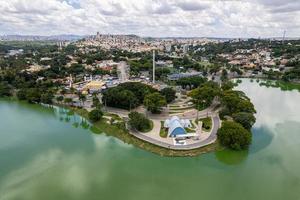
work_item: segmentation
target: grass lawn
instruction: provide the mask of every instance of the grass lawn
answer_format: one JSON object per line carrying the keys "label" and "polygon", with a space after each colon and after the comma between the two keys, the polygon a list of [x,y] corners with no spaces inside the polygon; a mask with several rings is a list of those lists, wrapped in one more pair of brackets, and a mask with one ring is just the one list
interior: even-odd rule
{"label": "grass lawn", "polygon": [[168,133],[167,132],[164,127],[164,121],[161,121],[160,135],[160,137],[165,138],[167,138]]}
{"label": "grass lawn", "polygon": [[203,125],[202,123],[202,127],[205,131],[209,132],[211,130],[212,126],[212,121],[210,117],[206,117],[208,118],[199,119],[199,121],[202,121]]}
{"label": "grass lawn", "polygon": [[183,113],[183,111],[170,111],[169,114],[174,114]]}
{"label": "grass lawn", "polygon": [[191,126],[192,124],[192,129],[196,129],[196,127],[192,120],[190,120]]}
{"label": "grass lawn", "polygon": [[186,132],[189,133],[195,133],[196,131],[197,130],[193,130],[189,128],[185,128]]}
{"label": "grass lawn", "polygon": [[180,106],[178,105],[169,105],[169,107],[174,108],[180,108]]}
{"label": "grass lawn", "polygon": [[110,117],[115,120],[120,121],[123,119],[121,117],[117,115],[112,113],[106,113],[108,112],[104,113],[104,116]]}
{"label": "grass lawn", "polygon": [[194,106],[189,106],[185,107],[173,108],[170,108],[171,111],[180,111],[189,110],[194,108]]}

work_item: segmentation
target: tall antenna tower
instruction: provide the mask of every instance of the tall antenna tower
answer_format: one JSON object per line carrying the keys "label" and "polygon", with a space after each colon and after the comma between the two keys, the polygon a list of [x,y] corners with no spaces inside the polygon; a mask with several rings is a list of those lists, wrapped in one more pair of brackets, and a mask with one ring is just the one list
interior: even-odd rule
{"label": "tall antenna tower", "polygon": [[155,84],[155,50],[153,50],[153,84]]}
{"label": "tall antenna tower", "polygon": [[282,41],[282,44],[284,44],[286,35],[286,30],[284,30]]}

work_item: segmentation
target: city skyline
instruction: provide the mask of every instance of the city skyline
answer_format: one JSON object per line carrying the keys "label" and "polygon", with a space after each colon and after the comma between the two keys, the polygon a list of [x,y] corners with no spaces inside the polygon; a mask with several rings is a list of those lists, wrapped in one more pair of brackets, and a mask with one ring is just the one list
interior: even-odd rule
{"label": "city skyline", "polygon": [[289,0],[285,1],[279,0],[272,1],[268,0],[217,1],[213,0],[208,1],[186,0],[162,0],[164,1],[150,0],[137,1],[131,0],[116,0],[112,1],[106,0],[102,1],[92,0],[49,0],[45,1],[37,0],[12,0],[10,1],[0,0],[0,35],[43,35],[47,36],[64,34],[89,35],[99,32],[102,34],[133,34],[144,37],[209,37],[232,38],[257,38],[282,37],[285,30],[286,32],[286,37],[299,37],[300,27],[300,2],[295,0]]}

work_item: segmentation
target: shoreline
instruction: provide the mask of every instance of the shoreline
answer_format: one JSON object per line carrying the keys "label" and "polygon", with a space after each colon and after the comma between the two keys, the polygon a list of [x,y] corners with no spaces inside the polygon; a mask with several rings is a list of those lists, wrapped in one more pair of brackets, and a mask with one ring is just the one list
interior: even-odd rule
{"label": "shoreline", "polygon": [[[115,125],[108,124],[105,120],[105,117],[98,122],[92,123],[93,127],[91,128],[95,130],[91,131],[95,134],[99,134],[104,133],[109,136],[112,136],[126,143],[147,151],[161,156],[170,157],[192,157],[200,155],[206,153],[208,153],[224,149],[224,148],[219,145],[218,141],[211,144],[206,145],[202,147],[189,150],[177,150],[165,148],[148,142],[140,139],[130,134],[128,130],[121,129]],[[71,110],[75,113],[88,120],[87,116],[88,112],[84,109],[67,106],[66,108]]]}
{"label": "shoreline", "polygon": [[[73,112],[88,121],[92,126],[89,130],[94,134],[100,134],[105,133],[107,136],[111,136],[116,138],[127,144],[129,144],[141,149],[161,156],[168,157],[194,157],[202,154],[209,153],[224,149],[218,142],[217,140],[212,143],[199,148],[183,150],[178,150],[170,149],[153,144],[138,138],[133,135],[129,133],[129,131],[108,123],[104,117],[99,122],[93,123],[88,119],[88,111],[82,108],[73,107],[69,105],[63,105],[55,103],[48,106],[55,106],[67,109]],[[23,102],[13,97],[6,98],[0,98],[8,101],[12,101]],[[43,104],[35,104],[41,106]],[[104,114],[109,114],[108,112]]]}

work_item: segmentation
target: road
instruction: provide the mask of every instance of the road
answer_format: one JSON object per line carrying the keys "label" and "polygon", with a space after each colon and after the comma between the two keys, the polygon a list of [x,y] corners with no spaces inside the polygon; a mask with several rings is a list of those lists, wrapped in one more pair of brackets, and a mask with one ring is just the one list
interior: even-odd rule
{"label": "road", "polygon": [[[164,112],[160,114],[151,114],[151,113],[146,111],[142,106],[141,106],[137,108],[132,110],[132,111],[136,111],[140,113],[145,113],[149,119],[154,120],[159,120],[163,121],[170,118],[171,117],[168,112]],[[122,117],[127,117],[129,113],[129,111],[128,110],[110,107],[105,107],[105,111],[108,112],[120,115]],[[175,115],[179,117],[179,118],[188,119],[196,119],[197,117],[197,112],[194,108],[193,110],[187,111],[183,113],[179,113]],[[206,109],[198,112],[199,118],[202,118],[206,116],[212,116],[215,112],[214,110],[217,104],[214,104],[212,105]]]}
{"label": "road", "polygon": [[127,81],[128,81],[129,76],[128,75],[128,66],[126,62],[120,62],[120,63],[117,68],[118,73],[118,77],[121,83],[123,83]]}

